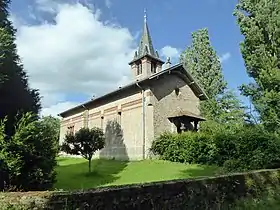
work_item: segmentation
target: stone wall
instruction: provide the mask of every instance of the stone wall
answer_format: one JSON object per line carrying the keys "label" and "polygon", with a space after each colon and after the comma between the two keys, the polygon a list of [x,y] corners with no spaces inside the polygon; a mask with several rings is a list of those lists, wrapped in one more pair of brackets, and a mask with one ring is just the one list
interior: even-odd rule
{"label": "stone wall", "polygon": [[[166,76],[159,78],[154,84],[151,88],[154,98],[154,133],[155,137],[166,131],[172,132],[176,130],[176,126],[167,119],[175,110],[179,110],[188,111],[198,115],[200,114],[199,109],[199,104],[200,100],[195,95],[189,86],[181,79],[175,75],[166,75]],[[179,92],[174,91],[178,87]]]}
{"label": "stone wall", "polygon": [[[174,180],[143,184],[138,184],[123,186],[115,186],[108,188],[101,188],[84,191],[66,192],[54,192],[50,191],[42,192],[34,192],[2,193],[0,200],[2,209],[27,209],[80,209],[125,210],[152,209],[157,210],[192,209],[206,209],[210,210],[223,209],[232,209],[237,202],[244,198],[261,198],[262,193],[269,192],[279,193],[280,181],[280,172],[278,168],[274,170],[264,170],[247,173],[241,173],[215,177],[210,177],[193,180],[188,179],[184,180]],[[4,208],[6,206],[11,208]]]}

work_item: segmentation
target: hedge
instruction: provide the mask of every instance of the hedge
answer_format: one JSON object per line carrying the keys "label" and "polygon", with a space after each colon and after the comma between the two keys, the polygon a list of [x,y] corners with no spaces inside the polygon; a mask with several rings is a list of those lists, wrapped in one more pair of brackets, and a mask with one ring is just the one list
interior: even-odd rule
{"label": "hedge", "polygon": [[153,209],[157,210],[172,209],[229,209],[237,200],[251,196],[256,197],[266,191],[276,189],[280,184],[280,169],[272,169],[270,170],[263,170],[247,173],[241,173],[224,176],[213,177],[200,179],[184,180],[176,180],[142,184],[138,184],[123,186],[116,186],[108,188],[99,188],[87,191],[65,192],[52,192],[4,193],[0,194],[0,201],[1,205],[0,209],[13,209],[55,209],[60,210],[69,209],[84,209],[107,210],[127,209],[131,210],[136,209]]}
{"label": "hedge", "polygon": [[208,165],[216,165],[223,168],[227,172],[242,172],[263,169],[271,169],[280,168],[280,136],[274,133],[269,133],[257,127],[245,127],[245,126],[233,131],[232,130],[220,129],[211,133],[203,132],[185,132],[181,134],[169,133],[164,133],[154,140],[151,149],[152,153],[159,156],[160,159],[176,162],[190,163]]}

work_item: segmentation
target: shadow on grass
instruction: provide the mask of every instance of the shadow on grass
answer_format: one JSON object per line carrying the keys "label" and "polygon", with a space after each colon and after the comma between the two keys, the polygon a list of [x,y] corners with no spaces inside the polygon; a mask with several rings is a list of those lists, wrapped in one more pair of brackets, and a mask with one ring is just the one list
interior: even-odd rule
{"label": "shadow on grass", "polygon": [[196,178],[209,177],[211,176],[220,175],[219,168],[220,167],[215,166],[201,165],[197,165],[197,167],[193,167],[185,169],[180,171],[180,178],[189,178],[187,177]]}
{"label": "shadow on grass", "polygon": [[[92,171],[90,174],[88,171],[88,164],[87,160],[81,163],[81,159],[77,164],[72,163],[68,165],[64,165],[58,166],[57,171],[57,182],[55,185],[55,189],[71,190],[78,189],[87,189],[107,185],[115,181],[119,178],[119,174],[127,165],[127,161],[120,161],[101,159],[92,160]],[[74,161],[78,159],[73,159]]]}

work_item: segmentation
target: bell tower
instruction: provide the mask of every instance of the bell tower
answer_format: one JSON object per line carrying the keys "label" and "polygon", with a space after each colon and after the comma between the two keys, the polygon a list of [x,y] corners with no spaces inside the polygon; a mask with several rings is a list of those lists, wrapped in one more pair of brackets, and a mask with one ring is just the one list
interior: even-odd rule
{"label": "bell tower", "polygon": [[144,11],[144,25],[141,39],[137,51],[135,51],[134,57],[132,61],[128,64],[131,66],[132,73],[135,80],[140,80],[148,77],[162,70],[162,66],[164,63],[159,57],[158,52],[154,50],[147,22],[147,18],[146,11]]}

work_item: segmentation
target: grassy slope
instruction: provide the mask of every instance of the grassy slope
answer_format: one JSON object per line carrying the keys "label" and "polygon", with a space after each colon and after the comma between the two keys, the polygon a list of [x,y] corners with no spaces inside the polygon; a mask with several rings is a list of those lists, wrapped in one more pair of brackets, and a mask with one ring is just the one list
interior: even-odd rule
{"label": "grassy slope", "polygon": [[201,176],[209,176],[214,175],[217,170],[217,167],[209,166],[189,165],[157,160],[148,160],[136,162],[126,162],[111,160],[92,160],[92,167],[93,171],[90,175],[88,172],[88,163],[86,160],[79,158],[58,158],[57,178],[57,182],[55,186],[56,189],[62,189],[67,190],[92,188],[101,186],[116,185],[149,182],[155,181],[176,179],[185,178],[189,178]]}

